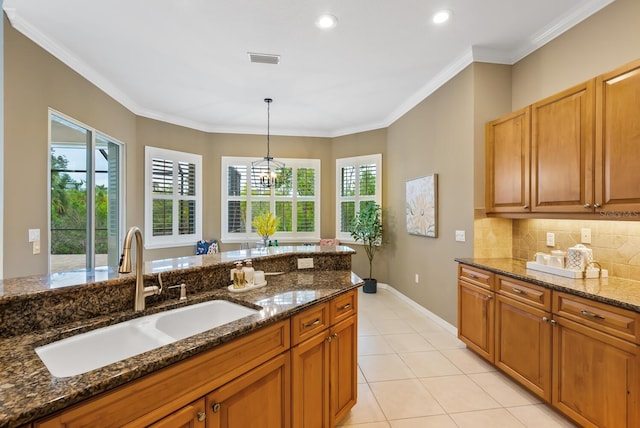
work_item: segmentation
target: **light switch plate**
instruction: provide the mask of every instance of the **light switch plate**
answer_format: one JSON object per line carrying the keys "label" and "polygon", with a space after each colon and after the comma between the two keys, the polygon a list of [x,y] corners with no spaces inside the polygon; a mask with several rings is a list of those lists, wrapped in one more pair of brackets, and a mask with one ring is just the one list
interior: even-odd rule
{"label": "light switch plate", "polygon": [[29,229],[28,232],[29,239],[28,242],[33,242],[40,241],[40,229]]}
{"label": "light switch plate", "polygon": [[581,243],[586,244],[591,244],[591,229],[589,228],[582,228],[581,231]]}
{"label": "light switch plate", "polygon": [[456,230],[455,233],[455,240],[458,242],[465,242],[466,240],[466,235],[464,230]]}
{"label": "light switch plate", "polygon": [[313,258],[298,258],[298,269],[309,269],[313,268]]}

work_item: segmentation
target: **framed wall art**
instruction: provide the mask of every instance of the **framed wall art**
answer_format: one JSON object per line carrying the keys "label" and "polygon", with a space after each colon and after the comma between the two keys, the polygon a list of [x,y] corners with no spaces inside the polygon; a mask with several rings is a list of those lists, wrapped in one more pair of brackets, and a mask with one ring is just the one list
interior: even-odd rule
{"label": "framed wall art", "polygon": [[437,173],[426,176],[406,181],[406,226],[408,234],[437,238]]}

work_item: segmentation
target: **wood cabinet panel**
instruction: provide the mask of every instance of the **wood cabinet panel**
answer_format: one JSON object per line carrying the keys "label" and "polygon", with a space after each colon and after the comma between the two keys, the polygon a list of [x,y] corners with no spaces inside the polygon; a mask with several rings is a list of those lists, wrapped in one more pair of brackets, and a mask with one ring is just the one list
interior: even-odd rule
{"label": "wood cabinet panel", "polygon": [[640,404],[638,399],[640,378],[639,366],[640,362],[638,346],[558,316],[553,334],[553,405],[585,427],[636,427],[640,425],[638,415]]}
{"label": "wood cabinet panel", "polygon": [[530,106],[488,123],[486,127],[485,151],[486,161],[486,212],[529,212],[530,184]]}
{"label": "wood cabinet panel", "polygon": [[594,120],[594,80],[590,80],[533,104],[531,111],[531,211],[536,212],[580,212],[593,212],[593,158]]}
{"label": "wood cabinet panel", "polygon": [[500,293],[513,299],[540,309],[549,312],[551,311],[551,290],[533,284],[499,275],[496,276],[497,290]]}
{"label": "wood cabinet panel", "polygon": [[207,395],[206,400],[207,413],[206,422],[206,428],[290,428],[290,356],[287,352],[278,356]]}
{"label": "wood cabinet panel", "polygon": [[462,280],[458,280],[458,336],[460,340],[467,344],[467,346],[492,363],[494,362],[494,293],[486,289],[467,283]]}
{"label": "wood cabinet panel", "polygon": [[596,148],[595,169],[596,191],[595,202],[599,204],[602,211],[626,211],[637,214],[640,208],[640,167],[640,101],[640,60],[631,63],[598,77],[596,81],[597,102],[596,107]]}
{"label": "wood cabinet panel", "polygon": [[204,428],[206,415],[205,410],[205,401],[204,398],[188,405],[155,423],[149,426],[149,428]]}
{"label": "wood cabinet panel", "polygon": [[356,403],[357,399],[357,317],[354,315],[333,326],[330,331],[332,339],[330,343],[331,355],[331,426],[333,426],[342,419]]}
{"label": "wood cabinet panel", "polygon": [[496,297],[496,327],[495,350],[495,365],[501,369],[534,393],[546,401],[551,402],[551,334],[550,313],[501,295]]}
{"label": "wood cabinet panel", "polygon": [[640,314],[620,308],[565,293],[558,292],[554,292],[553,305],[553,312],[566,318],[602,331],[616,337],[632,342],[640,344],[640,333],[639,329],[640,321]]}
{"label": "wood cabinet panel", "polygon": [[324,330],[291,349],[292,364],[292,423],[294,427],[330,427],[330,346],[328,330]]}

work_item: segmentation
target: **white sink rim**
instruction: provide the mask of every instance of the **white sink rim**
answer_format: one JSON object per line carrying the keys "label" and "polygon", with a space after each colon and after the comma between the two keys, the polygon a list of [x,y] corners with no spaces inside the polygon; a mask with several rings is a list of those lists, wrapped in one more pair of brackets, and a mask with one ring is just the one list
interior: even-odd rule
{"label": "white sink rim", "polygon": [[[68,377],[83,374],[152,350],[257,313],[258,310],[233,302],[221,299],[215,299],[122,322],[75,335],[35,348],[35,351],[52,375],[56,377]],[[223,307],[229,318],[217,320],[204,328],[193,323],[184,327],[192,329],[185,332],[178,331],[170,324],[162,328],[164,324],[179,315],[183,322],[192,312],[201,317],[207,308],[215,311]],[[161,328],[156,327],[159,321]],[[169,335],[164,330],[171,331]]]}

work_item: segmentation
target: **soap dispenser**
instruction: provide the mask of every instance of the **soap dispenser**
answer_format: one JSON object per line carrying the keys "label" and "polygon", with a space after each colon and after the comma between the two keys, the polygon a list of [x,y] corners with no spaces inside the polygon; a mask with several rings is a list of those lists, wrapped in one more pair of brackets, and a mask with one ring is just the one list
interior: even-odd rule
{"label": "soap dispenser", "polygon": [[252,265],[252,261],[251,259],[247,259],[246,261],[245,259],[245,266],[243,269],[244,274],[244,278],[248,286],[253,286],[254,284],[254,275],[255,271]]}
{"label": "soap dispenser", "polygon": [[238,262],[235,269],[233,273],[233,288],[236,289],[240,289],[245,287],[246,283],[245,278],[245,274],[243,270],[242,262]]}

